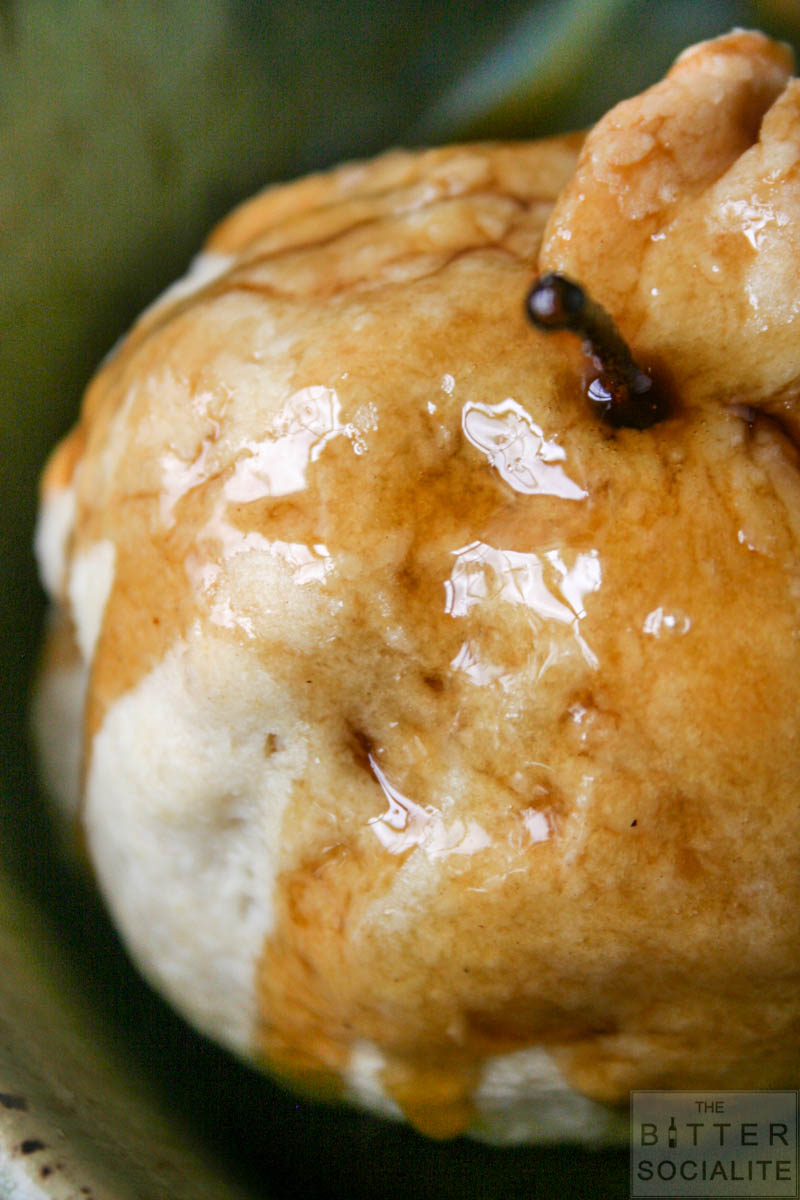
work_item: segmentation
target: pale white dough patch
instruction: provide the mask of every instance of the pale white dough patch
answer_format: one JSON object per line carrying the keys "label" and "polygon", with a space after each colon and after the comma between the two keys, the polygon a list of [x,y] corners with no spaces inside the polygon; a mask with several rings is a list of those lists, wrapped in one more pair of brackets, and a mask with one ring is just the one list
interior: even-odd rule
{"label": "pale white dough patch", "polygon": [[233,256],[210,251],[205,251],[195,256],[191,261],[185,274],[167,287],[143,312],[141,316],[149,316],[162,307],[166,307],[190,296],[201,290],[204,286],[218,278],[230,268],[235,260]]}
{"label": "pale white dough patch", "polygon": [[41,579],[44,586],[51,598],[56,599],[61,596],[65,578],[67,545],[74,525],[76,504],[74,486],[48,489],[43,495],[37,519],[34,546]]}
{"label": "pale white dough patch", "polygon": [[[466,1132],[471,1136],[496,1145],[565,1142],[601,1145],[621,1144],[627,1138],[627,1116],[587,1099],[571,1088],[546,1050],[540,1046],[492,1057],[485,1061],[474,1101],[481,1118]],[[345,1099],[380,1117],[403,1120],[402,1111],[385,1090],[380,1076],[387,1063],[383,1051],[372,1042],[361,1040],[354,1045],[345,1075]]]}
{"label": "pale white dough patch", "polygon": [[105,607],[113,585],[115,561],[115,545],[109,539],[97,542],[73,558],[69,576],[68,591],[72,619],[74,623],[76,638],[85,663],[91,663],[101,627]]}
{"label": "pale white dough patch", "polygon": [[158,665],[111,708],[93,742],[86,791],[86,829],[99,879],[117,921],[143,971],[199,1027],[240,1053],[252,1053],[256,1013],[255,970],[265,938],[273,926],[273,892],[283,811],[304,764],[307,733],[287,708],[285,696],[270,675],[246,651],[202,629],[198,623],[184,640],[177,641]]}
{"label": "pale white dough patch", "polygon": [[485,1061],[474,1100],[482,1120],[468,1131],[472,1136],[496,1144],[510,1144],[566,1142],[602,1145],[619,1144],[627,1139],[627,1112],[622,1113],[590,1100],[571,1088],[547,1051],[540,1046],[491,1057]]}
{"label": "pale white dough patch", "polygon": [[380,1116],[403,1121],[402,1111],[386,1092],[381,1081],[381,1074],[386,1064],[385,1056],[375,1044],[366,1040],[360,1040],[352,1046],[351,1056],[344,1076],[345,1086],[344,1098],[366,1110]]}
{"label": "pale white dough patch", "polygon": [[82,748],[82,729],[88,670],[82,660],[71,664],[57,666],[44,671],[40,676],[33,702],[33,726],[37,744],[40,773],[46,794],[55,801],[62,816],[69,818],[76,813],[79,801]]}

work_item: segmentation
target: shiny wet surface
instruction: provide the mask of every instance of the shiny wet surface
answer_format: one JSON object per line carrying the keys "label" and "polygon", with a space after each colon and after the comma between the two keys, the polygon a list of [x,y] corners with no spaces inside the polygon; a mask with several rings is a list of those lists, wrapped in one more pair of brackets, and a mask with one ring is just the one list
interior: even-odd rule
{"label": "shiny wet surface", "polygon": [[[798,873],[793,782],[798,762],[798,493],[796,452],[781,428],[703,391],[685,358],[680,410],[651,429],[607,431],[586,411],[573,349],[526,326],[521,304],[545,216],[540,175],[523,198],[512,149],[427,157],[428,187],[409,182],[403,155],[339,176],[333,187],[361,186],[364,170],[388,174],[399,189],[324,207],[312,242],[313,211],[296,213],[280,251],[270,231],[192,304],[146,318],[88,396],[89,448],[79,474],[79,555],[107,536],[117,545],[116,571],[94,667],[91,729],[102,731],[119,698],[134,694],[170,646],[213,634],[247,650],[281,687],[281,713],[265,711],[265,741],[277,764],[299,730],[312,730],[306,764],[291,777],[282,827],[275,921],[257,966],[258,1046],[284,1072],[336,1087],[359,1040],[384,1050],[383,1086],[422,1130],[448,1137],[470,1124],[482,1061],[543,1044],[579,1093],[620,1104],[631,1087],[732,1081],[761,1087],[796,1069],[785,1057],[797,1026],[794,967],[799,933],[789,913]],[[777,1014],[766,1048],[753,1033],[767,979]],[[266,198],[232,219],[246,229]],[[93,820],[114,824],[98,793]]]}

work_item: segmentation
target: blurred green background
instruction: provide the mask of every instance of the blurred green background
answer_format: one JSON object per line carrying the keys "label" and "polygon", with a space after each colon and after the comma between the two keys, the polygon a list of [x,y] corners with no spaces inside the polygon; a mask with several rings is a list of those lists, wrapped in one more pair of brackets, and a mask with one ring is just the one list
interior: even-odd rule
{"label": "blurred green background", "polygon": [[[237,201],[268,182],[390,147],[478,137],[523,137],[581,127],[660,76],[683,46],[739,25],[753,26],[800,44],[800,4],[795,0],[509,0],[374,0],[249,3],[244,0],[71,0],[0,0],[0,460],[2,511],[0,538],[0,669],[4,686],[0,794],[0,1094],[13,1078],[28,1080],[42,1121],[60,1129],[90,1176],[116,1196],[316,1196],[626,1196],[627,1162],[624,1152],[588,1153],[572,1149],[498,1152],[464,1142],[442,1147],[367,1119],[299,1104],[195,1037],[135,979],[89,889],[60,862],[35,787],[26,733],[26,703],[44,606],[30,554],[37,478],[47,451],[72,420],[91,369],[148,300],[181,272],[211,224]],[[170,1143],[158,1168],[153,1129]]]}

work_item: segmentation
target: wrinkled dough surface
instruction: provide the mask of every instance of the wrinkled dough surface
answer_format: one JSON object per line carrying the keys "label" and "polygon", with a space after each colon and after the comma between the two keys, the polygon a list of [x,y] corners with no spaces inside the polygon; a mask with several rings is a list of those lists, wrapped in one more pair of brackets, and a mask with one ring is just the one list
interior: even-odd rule
{"label": "wrinkled dough surface", "polygon": [[800,83],[792,78],[789,49],[756,33],[740,32],[686,50],[662,83],[611,110],[588,135],[575,175],[553,209],[541,253],[542,268],[562,271],[577,278],[613,315],[645,364],[654,361],[666,369],[685,402],[743,401],[783,414],[794,409],[800,380],[797,321],[800,310],[795,268],[800,252]]}

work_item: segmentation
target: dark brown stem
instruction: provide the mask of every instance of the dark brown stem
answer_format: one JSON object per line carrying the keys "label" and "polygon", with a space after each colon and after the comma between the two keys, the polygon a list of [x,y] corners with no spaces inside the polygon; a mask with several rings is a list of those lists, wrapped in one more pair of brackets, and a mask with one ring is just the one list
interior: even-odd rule
{"label": "dark brown stem", "polygon": [[600,304],[592,300],[576,282],[559,273],[548,273],[537,280],[527,297],[526,311],[534,326],[546,331],[567,330],[581,336],[583,353],[592,361],[586,382],[588,397],[605,421],[615,427],[647,428],[668,416],[668,406],[654,385],[651,376],[638,367],[611,317]]}

